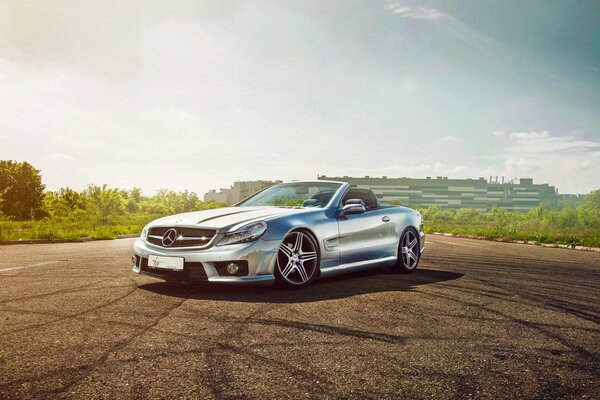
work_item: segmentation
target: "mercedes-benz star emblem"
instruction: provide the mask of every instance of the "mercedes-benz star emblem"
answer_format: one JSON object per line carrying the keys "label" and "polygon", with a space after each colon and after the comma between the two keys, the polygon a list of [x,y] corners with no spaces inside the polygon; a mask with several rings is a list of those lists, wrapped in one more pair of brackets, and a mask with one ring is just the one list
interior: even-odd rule
{"label": "mercedes-benz star emblem", "polygon": [[177,239],[178,235],[176,229],[172,228],[168,230],[167,230],[163,236],[162,241],[162,245],[165,247],[169,247],[173,245]]}

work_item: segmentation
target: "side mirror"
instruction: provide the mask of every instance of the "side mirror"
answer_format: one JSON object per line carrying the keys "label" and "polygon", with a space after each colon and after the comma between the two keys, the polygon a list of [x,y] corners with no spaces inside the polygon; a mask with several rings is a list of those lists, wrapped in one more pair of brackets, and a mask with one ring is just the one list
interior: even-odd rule
{"label": "side mirror", "polygon": [[361,204],[352,203],[350,204],[346,204],[343,208],[340,214],[341,217],[348,215],[355,214],[361,214],[365,212],[366,210],[365,206]]}

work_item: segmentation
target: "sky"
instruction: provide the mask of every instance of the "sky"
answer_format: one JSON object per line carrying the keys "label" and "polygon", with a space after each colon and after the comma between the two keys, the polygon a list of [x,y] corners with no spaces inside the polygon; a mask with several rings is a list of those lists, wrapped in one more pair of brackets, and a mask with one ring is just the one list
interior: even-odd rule
{"label": "sky", "polygon": [[0,4],[0,159],[27,161],[42,171],[43,181],[51,191],[66,186],[78,189],[101,183],[124,188],[139,187],[148,195],[161,188],[199,192],[230,186],[234,180],[279,179],[315,179],[317,174],[330,176],[447,177],[455,178],[526,177],[556,186],[560,193],[586,193],[600,186],[600,1],[397,1],[184,1],[155,2],[144,0],[83,2],[76,0],[49,1],[3,0]]}

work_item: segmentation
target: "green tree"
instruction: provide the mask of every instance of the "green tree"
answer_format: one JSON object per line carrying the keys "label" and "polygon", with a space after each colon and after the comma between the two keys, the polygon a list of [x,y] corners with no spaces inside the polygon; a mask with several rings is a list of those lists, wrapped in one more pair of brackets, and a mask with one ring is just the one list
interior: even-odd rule
{"label": "green tree", "polygon": [[420,211],[423,216],[424,220],[429,221],[436,221],[438,220],[445,221],[449,218],[447,216],[439,205],[434,205],[429,207],[428,207],[421,210]]}
{"label": "green tree", "polygon": [[4,220],[5,219],[4,215],[2,211],[3,197],[3,192],[0,192],[0,221]]}
{"label": "green tree", "polygon": [[85,199],[83,195],[69,188],[62,188],[56,192],[46,192],[44,198],[44,209],[51,217],[69,217],[74,220],[76,213],[85,208]]}
{"label": "green tree", "polygon": [[36,218],[40,218],[43,214],[43,201],[45,185],[43,185],[40,170],[35,169],[32,165],[26,162],[19,162],[8,160],[0,160],[0,193],[3,199],[0,210],[4,214],[18,220],[24,220]]}
{"label": "green tree", "polygon": [[401,199],[392,199],[388,201],[389,206],[390,205],[395,205],[393,206],[403,205],[403,200]]}
{"label": "green tree", "polygon": [[592,191],[589,195],[585,197],[581,204],[581,208],[584,209],[597,212],[600,213],[600,189]]}
{"label": "green tree", "polygon": [[214,200],[211,200],[207,202],[201,201],[199,201],[197,209],[201,210],[210,209],[214,209],[226,207],[228,206],[224,203],[218,202]]}
{"label": "green tree", "polygon": [[588,226],[596,228],[600,228],[600,189],[593,191],[584,199],[579,207],[580,215],[580,219]]}
{"label": "green tree", "polygon": [[61,217],[63,210],[59,202],[58,197],[56,192],[46,192],[44,195],[43,204],[43,208],[46,213],[49,217]]}
{"label": "green tree", "polygon": [[168,192],[168,200],[174,213],[182,213],[196,210],[199,199],[196,193],[190,192],[186,191],[178,193],[171,191]]}
{"label": "green tree", "polygon": [[127,198],[126,203],[126,210],[130,213],[134,213],[138,211],[142,200],[142,193],[140,188],[134,187],[128,192],[126,198]]}
{"label": "green tree", "polygon": [[64,205],[68,211],[70,215],[74,214],[77,210],[85,208],[85,198],[79,193],[69,188],[61,188],[58,192],[58,196],[60,200]]}
{"label": "green tree", "polygon": [[115,217],[123,213],[124,211],[124,201],[120,194],[118,189],[109,189],[105,183],[102,187],[90,185],[85,192],[86,202],[86,209],[93,218],[100,223],[105,224],[113,223]]}

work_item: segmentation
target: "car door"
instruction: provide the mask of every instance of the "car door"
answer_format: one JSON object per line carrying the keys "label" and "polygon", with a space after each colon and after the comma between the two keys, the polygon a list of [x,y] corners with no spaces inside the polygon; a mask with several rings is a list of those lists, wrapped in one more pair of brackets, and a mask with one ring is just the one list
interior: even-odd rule
{"label": "car door", "polygon": [[338,220],[340,261],[341,264],[346,264],[383,258],[389,255],[390,244],[390,240],[392,229],[392,224],[384,209],[377,209],[368,211],[362,214],[349,215]]}
{"label": "car door", "polygon": [[[340,264],[347,264],[384,258],[390,255],[390,242],[393,230],[393,225],[388,214],[388,210],[384,208],[370,208],[365,213],[348,215],[338,218],[340,262]],[[364,193],[357,192],[357,194],[351,193],[345,196],[345,199],[356,197],[359,198],[364,197]]]}

